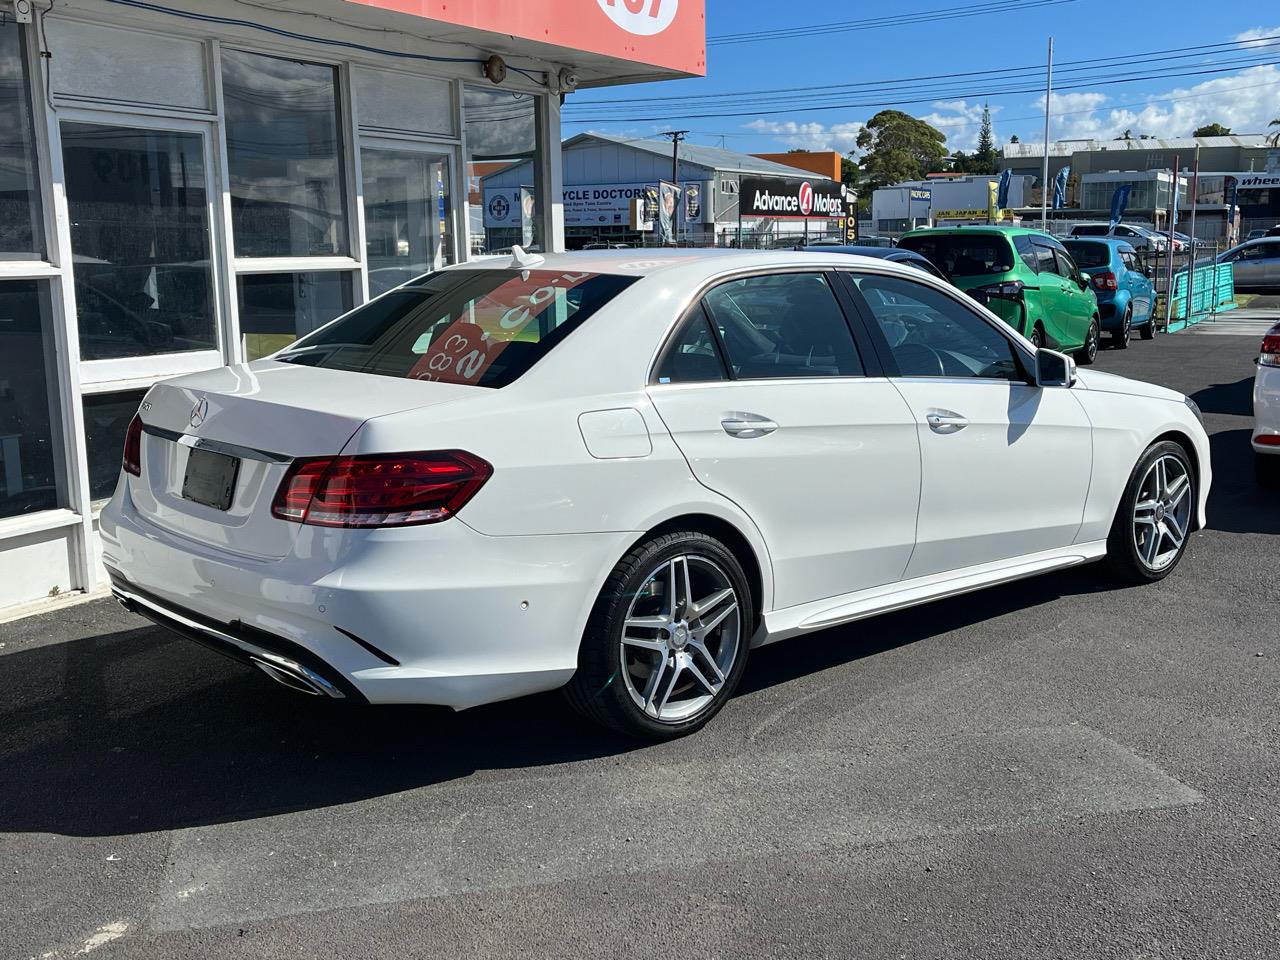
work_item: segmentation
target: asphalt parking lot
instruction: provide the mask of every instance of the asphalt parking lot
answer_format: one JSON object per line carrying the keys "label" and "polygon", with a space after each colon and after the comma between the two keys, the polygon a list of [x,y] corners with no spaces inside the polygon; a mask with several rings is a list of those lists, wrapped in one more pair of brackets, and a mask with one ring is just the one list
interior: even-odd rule
{"label": "asphalt parking lot", "polygon": [[643,747],[595,731],[551,695],[455,714],[418,708],[344,709],[310,701],[99,600],[0,628],[0,957],[188,958],[285,957],[796,957],[889,958],[1280,957],[1280,620],[1280,498],[1254,486],[1248,444],[1255,337],[1176,335],[1101,354],[1099,368],[1165,384],[1195,396],[1213,435],[1215,480],[1208,529],[1195,535],[1180,569],[1155,588],[1109,589],[1092,569],[1035,579],[769,647],[754,654],[742,690],[704,733],[675,743]]}

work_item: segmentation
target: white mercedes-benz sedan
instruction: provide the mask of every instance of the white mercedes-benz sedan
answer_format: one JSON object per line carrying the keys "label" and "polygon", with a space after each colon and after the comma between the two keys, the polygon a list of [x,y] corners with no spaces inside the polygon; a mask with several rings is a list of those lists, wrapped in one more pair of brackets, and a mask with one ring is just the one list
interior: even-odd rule
{"label": "white mercedes-benz sedan", "polygon": [[505,258],[436,271],[378,297],[269,358],[158,383],[148,392],[128,433],[119,486],[100,523],[114,594],[129,609],[259,668],[278,682],[313,695],[368,702],[444,704],[457,709],[560,687],[583,714],[632,735],[670,737],[694,731],[716,713],[739,683],[751,648],[918,603],[1105,558],[1116,581],[1155,582],[1176,567],[1191,532],[1205,523],[1210,448],[1195,403],[1170,390],[1075,367],[1069,357],[1033,346],[964,294],[910,266],[832,253],[632,250]]}

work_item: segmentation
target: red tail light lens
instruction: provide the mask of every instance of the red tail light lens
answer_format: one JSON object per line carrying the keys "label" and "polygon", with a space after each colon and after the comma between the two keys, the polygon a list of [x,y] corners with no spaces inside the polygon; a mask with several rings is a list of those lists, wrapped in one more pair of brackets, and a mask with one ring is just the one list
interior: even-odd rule
{"label": "red tail light lens", "polygon": [[127,474],[140,477],[141,469],[141,443],[143,428],[143,424],[139,416],[135,414],[127,429],[122,461],[123,468]]}
{"label": "red tail light lens", "polygon": [[1275,367],[1280,367],[1280,325],[1276,325],[1264,336],[1258,361],[1260,365]]}
{"label": "red tail light lens", "polygon": [[295,460],[284,477],[273,502],[272,514],[280,519],[307,524],[341,527],[382,527],[426,524],[448,519],[464,506],[493,474],[490,463],[463,451],[436,451]]}
{"label": "red tail light lens", "polygon": [[1092,274],[1092,281],[1095,288],[1099,290],[1107,290],[1114,291],[1118,289],[1117,279],[1114,273],[1107,271]]}

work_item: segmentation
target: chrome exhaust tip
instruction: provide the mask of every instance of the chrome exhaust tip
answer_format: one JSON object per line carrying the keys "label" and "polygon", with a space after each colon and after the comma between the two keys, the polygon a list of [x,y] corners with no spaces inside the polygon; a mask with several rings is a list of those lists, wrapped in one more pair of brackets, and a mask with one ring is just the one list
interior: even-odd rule
{"label": "chrome exhaust tip", "polygon": [[325,696],[328,692],[307,676],[303,669],[291,663],[280,661],[269,661],[255,657],[250,658],[251,662],[269,677],[284,686],[301,693],[314,696]]}

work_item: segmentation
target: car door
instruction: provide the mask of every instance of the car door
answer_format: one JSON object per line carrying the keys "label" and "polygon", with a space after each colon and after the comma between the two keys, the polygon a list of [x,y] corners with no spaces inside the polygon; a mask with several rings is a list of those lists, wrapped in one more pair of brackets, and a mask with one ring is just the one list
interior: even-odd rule
{"label": "car door", "polygon": [[658,363],[648,393],[699,482],[736,503],[756,523],[767,545],[774,576],[775,610],[895,581],[902,576],[913,548],[920,479],[919,445],[913,412],[882,371],[865,329],[858,325],[858,344],[828,273],[812,269],[744,276],[719,283],[705,293],[682,322]]}
{"label": "car door", "polygon": [[1059,265],[1052,245],[1046,240],[1035,239],[1033,243],[1039,279],[1041,304],[1043,313],[1042,321],[1051,346],[1070,349],[1080,346],[1083,342],[1083,335],[1074,340],[1073,308],[1072,295],[1068,287],[1068,280],[1061,275]]}
{"label": "car door", "polygon": [[1057,271],[1063,283],[1066,319],[1065,332],[1067,336],[1059,341],[1064,345],[1079,346],[1084,344],[1090,324],[1098,309],[1096,298],[1068,251],[1058,243],[1051,241],[1057,263]]}
{"label": "car door", "polygon": [[1153,286],[1144,269],[1135,250],[1130,247],[1121,247],[1118,252],[1124,269],[1124,281],[1129,292],[1133,310],[1133,323],[1144,323],[1150,315],[1153,298]]}
{"label": "car door", "polygon": [[922,470],[920,507],[915,548],[906,573],[908,579],[1029,555],[1070,545],[1079,531],[1092,471],[1092,442],[1090,422],[1069,387],[1037,387],[1028,377],[1030,358],[993,321],[956,295],[915,280],[864,273],[849,275],[895,385],[911,407],[920,439]]}
{"label": "car door", "polygon": [[1236,287],[1253,287],[1265,285],[1266,262],[1264,258],[1265,246],[1262,242],[1251,242],[1224,255],[1223,260],[1233,263],[1233,278]]}

